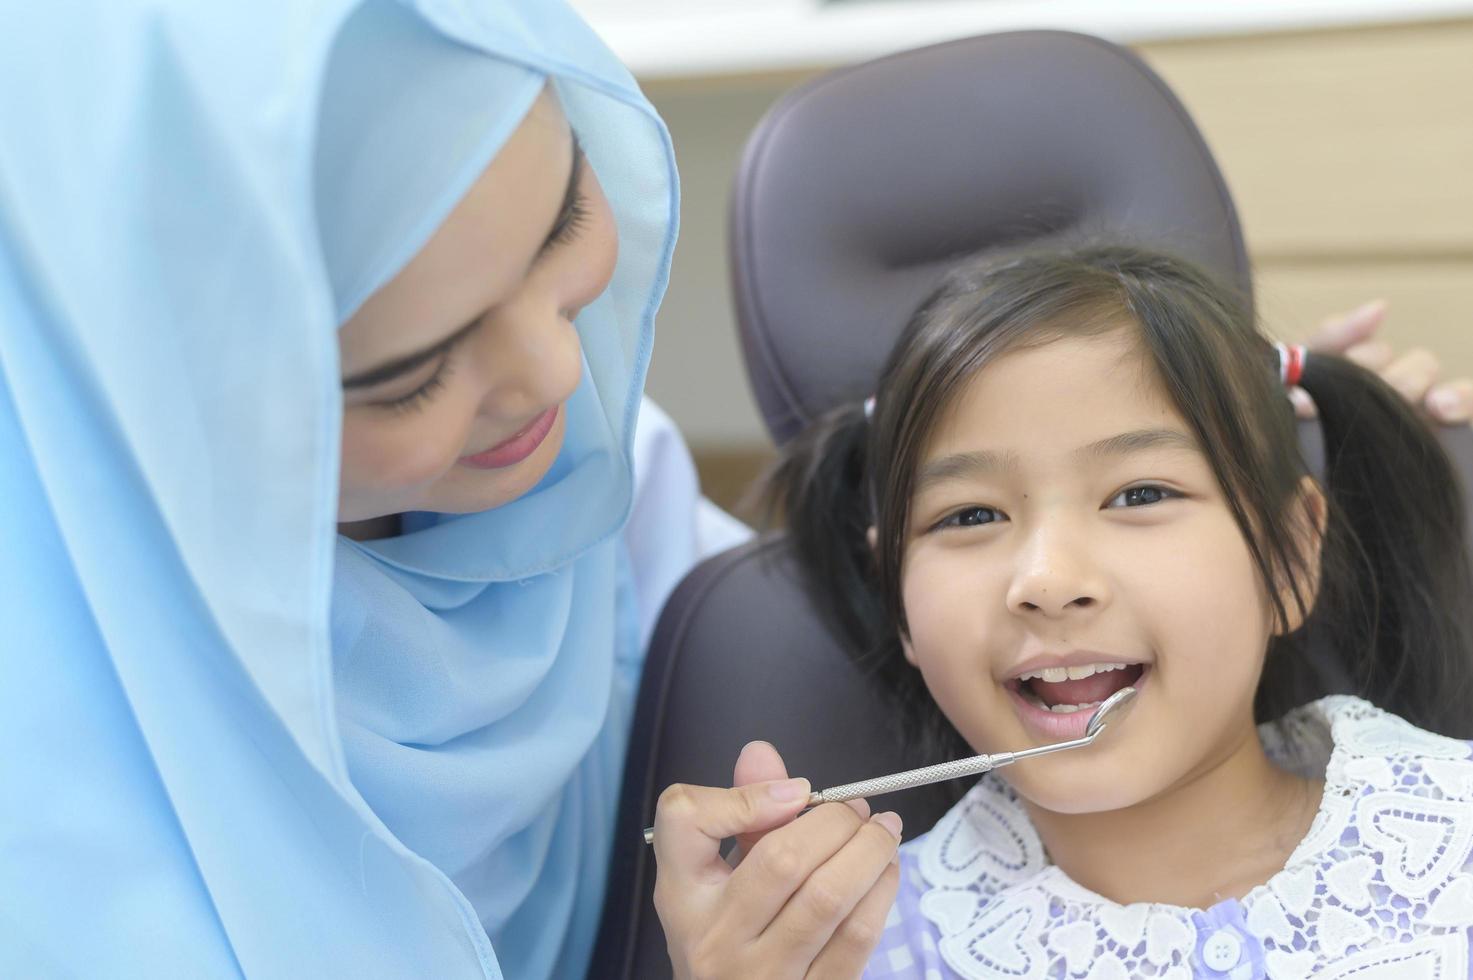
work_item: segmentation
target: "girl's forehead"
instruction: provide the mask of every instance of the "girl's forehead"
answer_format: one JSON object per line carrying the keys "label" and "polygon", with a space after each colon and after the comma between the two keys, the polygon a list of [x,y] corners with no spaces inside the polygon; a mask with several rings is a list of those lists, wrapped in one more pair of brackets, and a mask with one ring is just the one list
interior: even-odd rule
{"label": "girl's forehead", "polygon": [[1116,329],[1089,335],[1063,334],[1001,353],[965,380],[939,417],[928,442],[927,455],[949,451],[957,444],[988,440],[1026,450],[1031,446],[1059,446],[1077,439],[1086,444],[1095,433],[1123,425],[1182,423],[1135,328],[1124,324]]}

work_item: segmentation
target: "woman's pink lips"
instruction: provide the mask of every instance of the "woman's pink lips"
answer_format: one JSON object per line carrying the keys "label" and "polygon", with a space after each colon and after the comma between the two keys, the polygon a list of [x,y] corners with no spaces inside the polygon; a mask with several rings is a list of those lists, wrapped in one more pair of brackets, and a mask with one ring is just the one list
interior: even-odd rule
{"label": "woman's pink lips", "polygon": [[[1094,709],[1085,709],[1071,713],[1056,713],[1039,707],[1031,703],[1017,690],[1015,685],[1009,684],[1005,688],[1017,714],[1027,730],[1040,737],[1041,743],[1078,739],[1083,737],[1090,717],[1094,714]],[[1143,689],[1150,673],[1148,666],[1133,684],[1138,692]]]}
{"label": "woman's pink lips", "polygon": [[541,445],[555,424],[560,408],[555,406],[536,418],[525,428],[507,440],[478,454],[462,457],[458,460],[461,464],[480,469],[495,469],[507,467],[523,461]]}

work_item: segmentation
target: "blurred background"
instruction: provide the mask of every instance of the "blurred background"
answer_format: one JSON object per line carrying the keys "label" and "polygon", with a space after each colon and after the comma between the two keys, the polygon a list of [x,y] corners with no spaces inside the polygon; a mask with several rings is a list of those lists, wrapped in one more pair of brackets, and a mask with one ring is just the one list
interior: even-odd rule
{"label": "blurred background", "polygon": [[727,197],[745,139],[769,106],[791,88],[828,69],[943,40],[1002,30],[1056,28],[1092,33],[1135,48],[1187,105],[1221,165],[1240,211],[1255,268],[1260,311],[1271,331],[1288,340],[1303,337],[1328,316],[1380,297],[1391,305],[1383,336],[1399,347],[1429,345],[1442,356],[1448,374],[1473,375],[1473,0],[1217,0],[1131,0],[573,0],[632,70],[670,127],[682,175],[681,233],[647,389],[678,423],[691,446],[708,495],[732,509],[773,454],[742,369],[727,272]]}

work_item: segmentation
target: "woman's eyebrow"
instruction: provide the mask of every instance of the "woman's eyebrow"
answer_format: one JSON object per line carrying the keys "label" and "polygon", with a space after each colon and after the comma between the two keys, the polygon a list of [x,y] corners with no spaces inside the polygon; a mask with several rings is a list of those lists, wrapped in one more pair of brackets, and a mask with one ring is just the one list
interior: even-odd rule
{"label": "woman's eyebrow", "polygon": [[[449,336],[427,348],[403,356],[381,365],[357,373],[342,380],[341,385],[344,390],[377,386],[411,372],[450,349],[480,322],[479,315],[470,322],[459,328]],[[583,154],[576,132],[570,130],[571,152],[571,164],[563,198],[551,228],[536,255],[541,256],[557,239],[572,218],[578,193],[578,181],[582,170]]]}
{"label": "woman's eyebrow", "polygon": [[446,352],[477,326],[482,318],[478,316],[458,329],[448,337],[429,347],[343,379],[341,385],[344,390],[377,386],[411,372]]}

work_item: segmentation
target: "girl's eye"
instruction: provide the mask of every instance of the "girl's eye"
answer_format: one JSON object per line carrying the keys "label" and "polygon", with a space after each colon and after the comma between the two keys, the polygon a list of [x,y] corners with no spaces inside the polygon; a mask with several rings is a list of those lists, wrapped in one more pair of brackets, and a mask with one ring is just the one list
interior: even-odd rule
{"label": "girl's eye", "polygon": [[1137,507],[1159,503],[1167,499],[1181,497],[1180,493],[1166,488],[1154,485],[1144,485],[1125,489],[1110,500],[1107,506]]}
{"label": "girl's eye", "polygon": [[404,396],[375,403],[379,407],[385,408],[400,414],[412,412],[421,408],[431,400],[433,396],[443,389],[450,370],[451,359],[447,353],[436,369],[433,375],[418,387]]}
{"label": "girl's eye", "polygon": [[989,507],[967,507],[950,514],[935,525],[937,529],[952,527],[972,527],[990,524],[1000,521],[1005,517],[1001,512]]}

